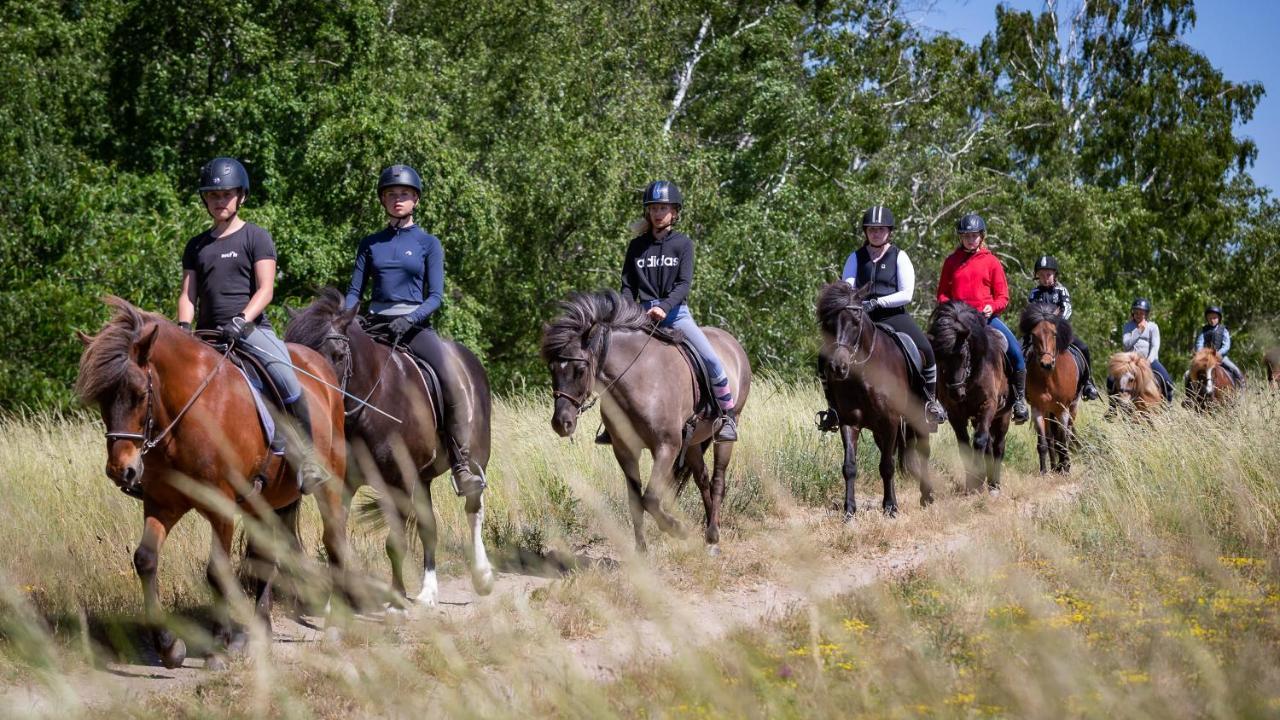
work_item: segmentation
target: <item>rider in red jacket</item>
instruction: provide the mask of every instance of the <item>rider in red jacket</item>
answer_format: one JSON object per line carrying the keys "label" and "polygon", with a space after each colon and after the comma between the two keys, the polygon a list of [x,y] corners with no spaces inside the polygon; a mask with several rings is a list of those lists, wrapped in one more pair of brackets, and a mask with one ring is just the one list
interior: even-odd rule
{"label": "rider in red jacket", "polygon": [[955,300],[960,300],[980,311],[987,319],[988,324],[1002,333],[1007,341],[1006,354],[1013,369],[1012,385],[1014,394],[1013,419],[1020,424],[1028,419],[1029,411],[1025,398],[1026,365],[1019,343],[1009,328],[1000,320],[999,315],[1008,306],[1009,296],[1005,273],[1001,261],[985,246],[986,224],[978,214],[967,214],[956,224],[961,246],[944,261],[938,286],[937,299],[939,303]]}

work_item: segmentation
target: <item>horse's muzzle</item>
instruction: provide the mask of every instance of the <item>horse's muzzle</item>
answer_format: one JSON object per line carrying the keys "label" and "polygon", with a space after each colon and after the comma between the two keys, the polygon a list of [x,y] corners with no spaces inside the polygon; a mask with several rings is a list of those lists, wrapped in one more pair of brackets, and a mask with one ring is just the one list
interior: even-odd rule
{"label": "horse's muzzle", "polygon": [[1045,370],[1051,371],[1055,368],[1056,362],[1055,360],[1050,360],[1040,359],[1040,366]]}
{"label": "horse's muzzle", "polygon": [[577,411],[565,402],[557,401],[556,406],[553,412],[551,423],[553,430],[561,437],[569,437],[575,432],[577,421]]}
{"label": "horse's muzzle", "polygon": [[136,496],[140,494],[142,476],[145,469],[143,458],[141,452],[135,452],[127,459],[121,459],[114,457],[109,457],[105,473],[110,480],[125,493]]}

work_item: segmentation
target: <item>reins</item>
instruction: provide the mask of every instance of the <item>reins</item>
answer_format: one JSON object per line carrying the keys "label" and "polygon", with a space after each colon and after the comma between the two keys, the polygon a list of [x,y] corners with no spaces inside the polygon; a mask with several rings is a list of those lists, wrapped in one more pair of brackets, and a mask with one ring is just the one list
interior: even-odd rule
{"label": "reins", "polygon": [[[566,392],[557,389],[553,391],[553,398],[564,398],[576,407],[576,416],[580,416],[589,410],[623,378],[635,364],[644,351],[659,327],[658,323],[652,323],[642,346],[628,365],[593,398],[590,387],[582,399],[578,399]],[[599,379],[598,374],[602,371],[609,347],[607,334],[594,372],[592,373],[593,379]],[[571,358],[562,356],[560,359],[567,362],[590,362],[585,358]]]}

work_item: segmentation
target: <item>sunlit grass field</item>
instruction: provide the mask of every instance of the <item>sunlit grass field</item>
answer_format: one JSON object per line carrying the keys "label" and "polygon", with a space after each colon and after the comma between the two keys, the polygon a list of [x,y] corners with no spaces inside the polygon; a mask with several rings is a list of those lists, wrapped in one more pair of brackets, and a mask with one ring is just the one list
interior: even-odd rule
{"label": "sunlit grass field", "polygon": [[[3,420],[0,582],[0,683],[23,693],[0,693],[0,714],[339,717],[421,716],[872,717],[1272,717],[1280,715],[1280,448],[1274,440],[1275,399],[1259,392],[1230,412],[1207,418],[1175,410],[1146,424],[1104,423],[1097,403],[1087,405],[1080,430],[1082,447],[1070,479],[1037,477],[1033,433],[1025,426],[1011,430],[1005,491],[999,499],[945,495],[925,511],[911,480],[899,482],[902,515],[891,520],[873,510],[842,526],[839,438],[814,431],[811,416],[822,405],[816,388],[763,381],[754,389],[730,473],[721,558],[707,558],[698,532],[685,541],[660,537],[650,523],[651,554],[634,556],[623,482],[609,450],[590,444],[595,414],[586,417],[574,444],[551,433],[549,398],[533,394],[497,402],[485,534],[500,570],[516,568],[510,558],[547,556],[607,559],[448,611],[416,611],[400,618],[346,619],[341,636],[290,648],[262,644],[228,670],[153,690],[92,669],[107,660],[129,660],[125,635],[140,614],[141,595],[130,560],[141,529],[140,506],[106,481],[100,423],[91,417],[36,416]],[[210,601],[204,578],[209,531],[194,514],[180,524],[161,556],[161,596],[169,607],[198,620]],[[445,481],[436,486],[443,575],[464,576],[465,519]],[[922,558],[816,602],[795,601],[862,561],[906,551]],[[361,570],[385,579],[384,528],[356,523],[351,532]],[[791,590],[790,600],[737,623],[734,614],[765,583]],[[874,444],[863,440],[859,506],[879,507]],[[932,466],[944,480],[959,480],[956,446],[947,430],[935,436]],[[678,503],[691,528],[701,524],[701,501],[689,487]],[[308,503],[302,533],[309,552],[318,553],[319,521]],[[5,713],[5,698],[41,697]]]}

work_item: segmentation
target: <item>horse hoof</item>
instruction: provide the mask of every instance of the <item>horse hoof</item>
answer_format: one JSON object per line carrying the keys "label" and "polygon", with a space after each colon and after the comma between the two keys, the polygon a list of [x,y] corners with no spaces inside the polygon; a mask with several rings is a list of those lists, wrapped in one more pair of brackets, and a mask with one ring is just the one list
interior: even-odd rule
{"label": "horse hoof", "polygon": [[883,512],[885,516],[892,518],[896,517],[898,514],[898,508],[895,503],[895,505],[888,505],[883,507]]}
{"label": "horse hoof", "polygon": [[477,594],[482,596],[486,596],[492,593],[495,583],[495,578],[492,569],[487,568],[483,571],[472,575],[473,587]]}
{"label": "horse hoof", "polygon": [[229,655],[234,656],[240,655],[244,653],[248,645],[249,639],[249,635],[244,629],[233,631],[226,645],[226,650]]}
{"label": "horse hoof", "polygon": [[187,649],[184,641],[180,639],[174,639],[173,644],[167,648],[160,648],[160,658],[163,665],[169,669],[174,669],[182,666],[187,656]]}
{"label": "horse hoof", "polygon": [[719,544],[709,544],[707,547],[707,553],[709,557],[715,558],[720,556],[721,552]]}
{"label": "horse hoof", "polygon": [[842,523],[845,525],[849,525],[852,524],[855,518],[855,514],[854,511],[846,511],[844,514]]}
{"label": "horse hoof", "polygon": [[215,654],[210,656],[206,659],[205,666],[206,670],[218,672],[226,670],[228,665],[225,657],[219,654]]}

